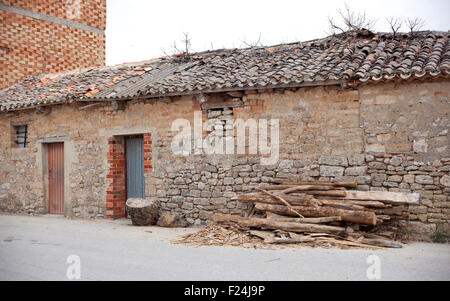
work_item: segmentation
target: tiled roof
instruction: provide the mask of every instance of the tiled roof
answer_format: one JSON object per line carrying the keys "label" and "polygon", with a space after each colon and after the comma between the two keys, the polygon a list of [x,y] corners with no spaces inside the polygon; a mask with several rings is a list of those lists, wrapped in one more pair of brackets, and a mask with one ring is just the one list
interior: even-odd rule
{"label": "tiled roof", "polygon": [[118,82],[134,77],[147,72],[151,62],[144,62],[137,64],[126,64],[109,67],[95,67],[83,69],[78,69],[68,72],[53,74],[33,76],[17,84],[11,86],[0,91],[0,108],[2,111],[39,106],[51,105],[53,104],[76,101],[84,97],[89,97],[102,90],[104,90]]}
{"label": "tiled roof", "polygon": [[257,47],[242,49],[224,49],[155,59],[151,61],[108,67],[100,67],[73,71],[54,75],[36,76],[0,91],[0,107],[2,111],[66,102],[117,99],[126,99],[138,97],[152,97],[257,88],[311,85],[320,85],[324,83],[386,81],[397,79],[403,80],[417,78],[442,76],[447,78],[450,73],[450,57],[449,32],[424,31],[406,34],[369,33],[350,33],[307,42],[284,44],[268,47]]}

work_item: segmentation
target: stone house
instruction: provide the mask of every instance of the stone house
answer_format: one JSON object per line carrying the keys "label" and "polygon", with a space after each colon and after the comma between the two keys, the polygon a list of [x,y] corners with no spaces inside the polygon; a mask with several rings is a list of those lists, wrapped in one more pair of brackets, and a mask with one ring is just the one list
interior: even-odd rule
{"label": "stone house", "polygon": [[[421,193],[420,205],[409,206],[409,226],[412,233],[429,235],[441,227],[448,230],[450,219],[450,159],[449,136],[450,50],[449,33],[425,31],[398,35],[370,32],[348,33],[313,41],[243,49],[218,50],[167,57],[136,63],[76,70],[63,73],[33,76],[0,92],[0,210],[8,212],[39,213],[57,213],[72,217],[113,219],[125,216],[124,203],[129,196],[153,196],[160,199],[163,211],[183,213],[191,224],[202,224],[211,218],[213,212],[240,214],[248,210],[247,204],[236,201],[236,194],[253,190],[255,186],[276,178],[332,179],[357,179],[359,190],[382,190]],[[243,145],[244,153],[235,151],[239,143],[231,144],[231,153],[209,153],[196,149],[183,154],[187,143],[200,141],[194,130],[205,138],[217,135],[216,128],[224,129],[224,140],[236,138],[236,120],[276,120],[277,124],[259,125],[257,133],[249,130]],[[260,161],[268,155],[252,148],[251,137],[260,137],[268,131],[272,151],[277,150],[276,160],[265,165]],[[193,127],[184,133],[173,122],[180,121]],[[174,139],[181,133],[183,144],[174,144]]]}

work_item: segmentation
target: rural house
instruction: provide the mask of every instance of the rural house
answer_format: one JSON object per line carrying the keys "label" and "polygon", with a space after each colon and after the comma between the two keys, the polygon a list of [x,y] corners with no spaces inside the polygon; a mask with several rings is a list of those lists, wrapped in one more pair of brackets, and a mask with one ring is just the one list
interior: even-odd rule
{"label": "rural house", "polygon": [[[450,149],[449,140],[450,46],[449,33],[428,31],[399,34],[363,32],[347,33],[312,41],[242,49],[228,49],[184,54],[122,65],[79,69],[61,73],[33,76],[0,92],[0,210],[6,212],[51,213],[74,217],[115,219],[125,216],[125,202],[128,197],[157,197],[163,211],[183,213],[191,224],[201,224],[211,219],[213,212],[239,214],[248,211],[248,204],[239,202],[235,194],[251,191],[260,184],[279,178],[320,179],[358,179],[358,190],[371,190],[421,193],[420,204],[409,206],[407,219],[409,230],[419,238],[441,229],[448,230],[450,219]],[[276,161],[262,164],[261,159],[274,154],[255,151],[246,138],[245,153],[208,153],[172,143],[180,132],[184,142],[196,142],[195,129],[199,130],[203,139],[217,127],[225,130],[225,140],[236,135],[232,120],[268,120],[266,127],[258,127],[259,138],[263,129],[270,135],[267,144],[277,151]],[[181,132],[173,123],[182,119],[192,126],[192,132]],[[203,123],[214,119],[213,126],[198,125],[198,116]],[[271,120],[278,120],[277,131]]]}

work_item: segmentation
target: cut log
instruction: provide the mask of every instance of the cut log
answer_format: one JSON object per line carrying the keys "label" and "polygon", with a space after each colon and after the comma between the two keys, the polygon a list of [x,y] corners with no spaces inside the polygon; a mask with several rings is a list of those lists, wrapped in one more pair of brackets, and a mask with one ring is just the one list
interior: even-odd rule
{"label": "cut log", "polygon": [[302,191],[302,193],[317,196],[323,196],[342,197],[346,197],[348,192],[349,191],[341,190],[331,190],[327,191],[317,190],[308,190],[306,191]]}
{"label": "cut log", "polygon": [[[296,206],[293,208],[303,215],[309,217],[316,217],[337,216],[341,217],[343,221],[374,226],[377,222],[377,219],[375,213],[367,211],[356,211],[340,209],[327,206],[318,207]],[[267,211],[282,215],[293,216],[292,212],[285,206],[259,203],[256,203],[255,206],[256,210],[263,211]]]}
{"label": "cut log", "polygon": [[363,206],[359,205],[355,205],[350,203],[345,202],[336,200],[321,200],[321,202],[323,205],[327,205],[333,207],[350,210],[359,210],[363,211],[367,209]]}
{"label": "cut log", "polygon": [[[297,195],[299,196],[279,195],[284,199],[294,206],[313,205],[321,205],[320,201],[314,200],[311,195]],[[272,204],[280,204],[279,200],[276,200],[269,196],[260,194],[245,194],[243,195],[239,195],[237,199],[243,202],[256,202]]]}
{"label": "cut log", "polygon": [[310,218],[296,218],[288,217],[280,215],[270,212],[266,212],[266,217],[269,219],[280,221],[293,222],[308,223],[313,224],[318,224],[325,223],[342,221],[342,218],[339,216],[328,217]]}
{"label": "cut log", "polygon": [[377,215],[377,219],[380,220],[384,220],[382,221],[389,220],[392,218],[388,215]]}
{"label": "cut log", "polygon": [[381,237],[382,238],[387,239],[385,238],[393,240],[395,237],[395,232],[389,231],[380,231],[382,232],[377,232],[377,235]]}
{"label": "cut log", "polygon": [[153,225],[157,222],[159,215],[159,201],[153,198],[148,198],[144,199],[138,198],[131,198],[126,201],[126,208],[127,212],[130,216],[133,225],[143,226],[148,225]]}
{"label": "cut log", "polygon": [[276,237],[272,240],[271,241],[267,241],[267,243],[280,244],[292,244],[309,242],[313,242],[317,239],[310,237],[303,236],[305,237],[297,238],[280,238]]}
{"label": "cut log", "polygon": [[296,237],[287,238],[283,238],[275,237],[274,233],[269,231],[265,231],[251,230],[250,233],[252,235],[263,239],[265,243],[274,244],[278,243],[281,244],[293,244],[298,243],[311,242],[315,241],[315,239],[311,237],[299,235],[294,236]]}
{"label": "cut log", "polygon": [[365,244],[381,247],[396,248],[401,248],[403,247],[402,244],[390,240],[378,238],[364,238],[360,240],[362,241],[361,242]]}
{"label": "cut log", "polygon": [[273,179],[269,182],[274,183],[288,185],[313,185],[330,186],[339,187],[356,188],[358,184],[357,180],[346,180],[324,181],[307,181],[291,179],[287,180],[288,179]]}
{"label": "cut log", "polygon": [[301,218],[304,218],[304,216],[302,215],[294,209],[293,208],[290,203],[289,203],[281,197],[278,195],[273,194],[265,190],[260,190],[264,193],[278,200],[283,204],[287,206],[290,211],[294,213]]}
{"label": "cut log", "polygon": [[308,236],[313,237],[328,237],[332,236],[332,234],[324,233],[310,233],[312,234],[308,234]]}
{"label": "cut log", "polygon": [[385,204],[381,202],[377,201],[369,201],[351,200],[336,198],[338,199],[332,199],[324,197],[323,197],[316,199],[320,202],[324,201],[324,205],[327,201],[330,201],[336,203],[338,202],[344,204],[348,204],[362,206],[369,208],[381,209],[392,208],[392,204]]}
{"label": "cut log", "polygon": [[366,207],[383,209],[392,207],[392,205],[383,203],[378,201],[369,201],[351,200],[345,200],[345,204],[346,203],[363,206]]}
{"label": "cut log", "polygon": [[[310,232],[341,233],[345,232],[345,228],[341,227],[312,224],[284,222],[274,221],[269,219],[259,218],[248,218],[232,215],[222,214],[216,213],[214,216],[214,220],[219,223],[233,222],[243,226],[259,228],[260,229],[265,229],[280,230],[292,232]],[[286,208],[288,207],[282,206]],[[289,211],[291,214],[293,213]]]}
{"label": "cut log", "polygon": [[377,214],[383,215],[387,215],[394,216],[392,215],[401,216],[407,213],[407,209],[402,206],[395,206],[395,207],[383,209],[377,209],[371,210]]}
{"label": "cut log", "polygon": [[267,242],[273,241],[274,237],[275,239],[275,235],[273,232],[269,231],[251,230],[250,229],[249,233],[254,236],[258,237],[264,240],[264,242],[269,243]]}
{"label": "cut log", "polygon": [[396,233],[388,231],[381,232],[387,234],[384,234],[389,236],[382,236],[378,231],[375,235],[375,233],[365,232],[360,232],[348,233],[349,236],[357,239],[361,239],[361,237],[363,237],[373,239],[390,239],[392,240]]}
{"label": "cut log", "polygon": [[324,191],[331,190],[336,190],[336,188],[332,186],[328,186],[312,185],[298,185],[300,186],[295,186],[287,188],[282,191],[282,193],[287,194],[295,192],[299,192],[313,190],[320,190]]}
{"label": "cut log", "polygon": [[269,190],[275,190],[280,191],[278,190],[283,190],[295,187],[298,185],[262,185],[257,187],[260,189]]}
{"label": "cut log", "polygon": [[420,199],[420,194],[416,193],[402,193],[398,192],[376,191],[347,191],[347,195],[343,198],[350,200],[361,200],[376,201],[380,201],[384,203],[397,204],[416,204]]}
{"label": "cut log", "polygon": [[323,241],[341,245],[351,246],[365,248],[372,248],[376,249],[385,250],[385,248],[371,245],[365,244],[360,242],[345,240],[340,240],[330,237],[321,237],[316,239],[319,241]]}
{"label": "cut log", "polygon": [[253,216],[256,210],[255,211],[255,207],[253,203],[251,206],[251,209],[248,211],[247,216],[248,217],[249,217]]}

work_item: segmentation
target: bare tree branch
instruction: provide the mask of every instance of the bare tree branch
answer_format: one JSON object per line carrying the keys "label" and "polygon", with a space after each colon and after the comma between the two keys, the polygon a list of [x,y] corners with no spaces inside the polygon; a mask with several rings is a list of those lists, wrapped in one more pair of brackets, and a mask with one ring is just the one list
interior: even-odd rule
{"label": "bare tree branch", "polygon": [[183,38],[181,41],[183,44],[184,49],[180,49],[175,41],[173,43],[171,47],[171,53],[166,52],[165,48],[161,48],[161,50],[165,56],[169,56],[168,57],[182,54],[184,58],[185,57],[188,58],[190,57],[191,47],[191,38],[189,37],[189,33],[183,32]]}
{"label": "bare tree branch", "polygon": [[249,42],[244,39],[245,40],[241,40],[242,43],[248,47],[256,47],[263,46],[261,42],[261,33],[259,33],[259,36],[257,41],[255,42]]}
{"label": "bare tree branch", "polygon": [[346,3],[344,10],[338,9],[337,11],[340,17],[340,24],[336,23],[333,18],[329,16],[328,19],[331,33],[335,35],[337,30],[341,33],[352,31],[372,30],[376,23],[376,20],[368,17],[365,12],[355,12],[351,10],[349,6]]}
{"label": "bare tree branch", "polygon": [[388,23],[394,36],[397,34],[403,23],[403,22],[401,19],[392,17],[388,17],[390,18],[386,18],[386,20]]}
{"label": "bare tree branch", "polygon": [[347,31],[335,23],[334,19],[333,18],[329,16],[328,19],[331,33],[334,34],[336,33],[336,30],[341,31],[339,32],[343,33]]}
{"label": "bare tree branch", "polygon": [[423,19],[415,17],[416,18],[407,18],[405,21],[406,24],[410,31],[411,32],[419,31],[421,29],[425,26],[425,23]]}
{"label": "bare tree branch", "polygon": [[191,54],[190,53],[191,45],[191,38],[189,37],[189,33],[183,32],[184,37],[182,41],[184,43],[185,49],[184,53],[187,55]]}

